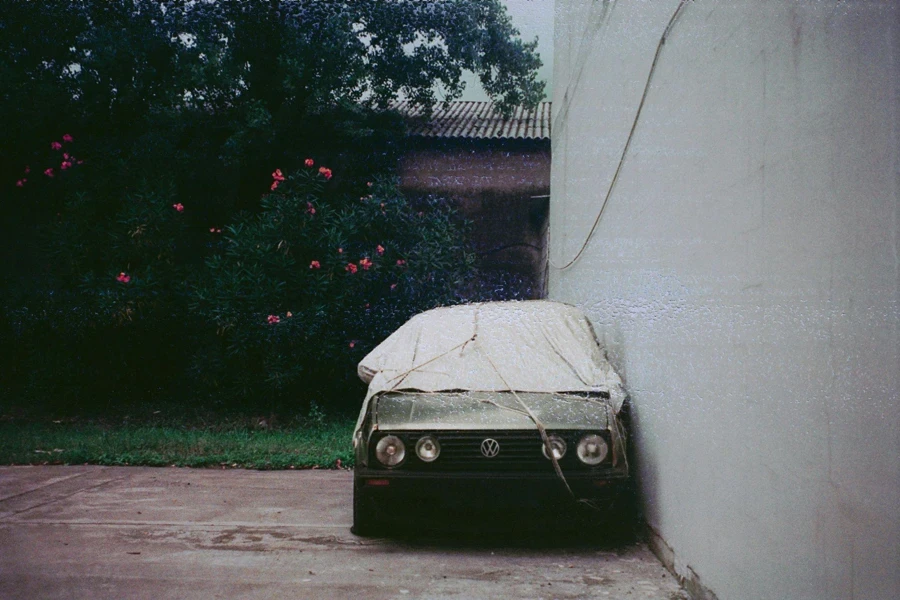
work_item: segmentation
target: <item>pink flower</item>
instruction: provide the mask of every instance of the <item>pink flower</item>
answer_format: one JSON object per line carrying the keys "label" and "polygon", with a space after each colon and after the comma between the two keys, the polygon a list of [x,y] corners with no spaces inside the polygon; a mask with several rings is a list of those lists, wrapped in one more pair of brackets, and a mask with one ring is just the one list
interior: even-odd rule
{"label": "pink flower", "polygon": [[373,185],[373,183],[371,182],[367,182],[367,187],[372,187]]}
{"label": "pink flower", "polygon": [[280,183],[276,180],[275,182],[274,180],[269,189],[273,191],[276,190],[279,184]]}
{"label": "pink flower", "polygon": [[331,169],[325,167],[321,167],[319,168],[319,172],[326,180],[326,181],[330,180],[332,177],[332,173]]}
{"label": "pink flower", "polygon": [[288,318],[291,318],[293,316],[291,311],[289,311],[286,313],[286,317]]}
{"label": "pink flower", "polygon": [[25,182],[28,180],[23,178],[17,181],[16,184],[17,187],[23,187]]}
{"label": "pink flower", "polygon": [[69,160],[70,156],[68,153],[63,153],[63,157],[65,160]]}
{"label": "pink flower", "polygon": [[309,158],[305,159],[304,163],[306,167],[312,167],[314,166],[314,162],[312,158]]}
{"label": "pink flower", "polygon": [[403,259],[398,259],[396,262],[397,266],[402,266],[406,264],[406,261]]}
{"label": "pink flower", "polygon": [[385,251],[384,247],[380,245],[379,244],[376,248],[376,251],[378,255],[383,255]]}
{"label": "pink flower", "polygon": [[310,269],[320,269],[321,265],[319,261],[316,260],[312,260],[309,266]]}
{"label": "pink flower", "polygon": [[216,233],[214,234],[221,233],[221,228],[211,227],[209,230],[210,233]]}
{"label": "pink flower", "polygon": [[391,291],[392,290],[396,289],[397,285],[396,283],[392,283],[390,286]]}
{"label": "pink flower", "polygon": [[352,348],[354,348],[356,343],[355,341],[350,341],[349,343],[349,347]]}
{"label": "pink flower", "polygon": [[129,283],[131,278],[131,277],[124,272],[121,272],[116,278],[117,281],[121,283]]}
{"label": "pink flower", "polygon": [[54,177],[54,173],[53,168],[48,168],[43,172],[45,176],[50,177]]}
{"label": "pink flower", "polygon": [[26,166],[24,170],[25,175],[26,174],[30,173],[30,166]]}
{"label": "pink flower", "polygon": [[310,215],[314,215],[316,214],[316,210],[312,204],[313,203],[307,202],[307,211]]}
{"label": "pink flower", "polygon": [[358,270],[356,265],[352,263],[348,263],[345,267],[345,270],[352,274],[355,274]]}
{"label": "pink flower", "polygon": [[281,182],[279,181],[284,181],[285,179],[280,169],[276,169],[272,174],[273,179],[276,181]]}
{"label": "pink flower", "polygon": [[338,253],[341,254],[343,253],[343,249],[339,247],[337,250]]}
{"label": "pink flower", "polygon": [[63,161],[60,166],[61,171],[62,170],[66,170],[72,166],[72,163],[68,161]]}
{"label": "pink flower", "polygon": [[280,322],[280,318],[276,315],[268,315],[267,320],[268,324],[276,324]]}
{"label": "pink flower", "polygon": [[74,140],[72,136],[68,134],[64,134],[62,137],[63,141],[66,142],[73,142]]}
{"label": "pink flower", "polygon": [[62,148],[62,144],[58,142],[55,141],[51,143],[51,149],[55,150],[59,150]]}
{"label": "pink flower", "polygon": [[359,261],[360,267],[361,265],[364,270],[369,270],[369,269],[373,264],[371,260],[367,257],[364,257],[363,259]]}
{"label": "pink flower", "polygon": [[172,206],[176,211],[180,213],[184,211],[184,207],[182,203],[177,203],[172,205]]}
{"label": "pink flower", "polygon": [[81,165],[85,161],[81,160],[77,160],[77,164]]}

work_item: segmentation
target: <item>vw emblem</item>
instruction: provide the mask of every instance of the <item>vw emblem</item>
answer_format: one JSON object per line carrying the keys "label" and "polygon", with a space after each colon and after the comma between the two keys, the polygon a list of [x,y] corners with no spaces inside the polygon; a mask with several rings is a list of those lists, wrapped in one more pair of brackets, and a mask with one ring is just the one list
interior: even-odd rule
{"label": "vw emblem", "polygon": [[490,438],[486,438],[481,444],[481,452],[484,456],[488,458],[492,458],[498,455],[500,448],[499,443],[495,440]]}

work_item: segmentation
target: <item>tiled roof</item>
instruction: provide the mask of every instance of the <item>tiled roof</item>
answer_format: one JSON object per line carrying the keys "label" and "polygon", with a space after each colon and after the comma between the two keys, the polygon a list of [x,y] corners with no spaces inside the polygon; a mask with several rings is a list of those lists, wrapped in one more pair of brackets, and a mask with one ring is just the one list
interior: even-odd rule
{"label": "tiled roof", "polygon": [[516,108],[509,119],[504,119],[492,102],[461,101],[435,105],[431,119],[423,116],[422,110],[404,101],[397,103],[391,107],[410,118],[410,135],[435,138],[476,139],[521,139],[550,140],[551,102],[541,102],[535,110],[525,110],[520,107]]}

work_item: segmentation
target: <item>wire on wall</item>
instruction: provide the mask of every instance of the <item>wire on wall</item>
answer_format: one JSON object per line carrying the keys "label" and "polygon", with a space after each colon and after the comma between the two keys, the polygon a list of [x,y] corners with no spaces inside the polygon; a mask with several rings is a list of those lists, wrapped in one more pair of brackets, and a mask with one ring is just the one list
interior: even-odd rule
{"label": "wire on wall", "polygon": [[551,266],[560,271],[570,268],[583,254],[598,227],[619,176],[636,130],[662,49],[675,23],[688,0],[680,0],[678,5],[659,40],[643,91],[631,128],[614,174],[597,215],[587,236],[575,256],[563,265],[558,265],[548,256],[548,261]]}

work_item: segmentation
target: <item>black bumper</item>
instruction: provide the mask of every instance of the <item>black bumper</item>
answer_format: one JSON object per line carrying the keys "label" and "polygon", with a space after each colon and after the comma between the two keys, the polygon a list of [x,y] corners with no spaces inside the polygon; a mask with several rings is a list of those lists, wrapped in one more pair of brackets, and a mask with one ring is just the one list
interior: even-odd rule
{"label": "black bumper", "polygon": [[587,499],[596,507],[611,507],[618,503],[627,502],[627,477],[614,472],[565,474],[571,494],[555,474],[460,472],[424,474],[357,467],[355,471],[354,490],[363,502],[371,503],[379,517],[387,519],[394,517],[402,519],[419,514],[466,515],[474,512],[487,514],[540,513],[584,509],[577,499]]}

